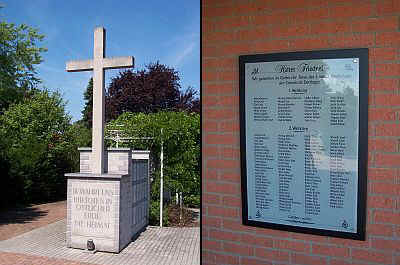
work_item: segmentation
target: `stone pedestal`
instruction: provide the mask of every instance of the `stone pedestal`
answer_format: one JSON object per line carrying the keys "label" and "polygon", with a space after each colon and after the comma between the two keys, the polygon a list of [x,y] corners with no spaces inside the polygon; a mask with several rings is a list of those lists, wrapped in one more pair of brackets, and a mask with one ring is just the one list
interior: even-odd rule
{"label": "stone pedestal", "polygon": [[104,174],[95,174],[91,173],[91,152],[90,148],[81,148],[81,164],[80,166],[81,172],[64,174],[68,177],[67,198],[67,246],[74,248],[87,249],[87,242],[89,239],[93,240],[96,250],[117,253],[121,251],[126,245],[130,243],[133,235],[132,226],[132,217],[133,213],[132,206],[132,179],[131,175],[132,153],[130,149],[123,148],[117,149],[110,149],[105,152],[107,157],[105,165],[106,169]]}

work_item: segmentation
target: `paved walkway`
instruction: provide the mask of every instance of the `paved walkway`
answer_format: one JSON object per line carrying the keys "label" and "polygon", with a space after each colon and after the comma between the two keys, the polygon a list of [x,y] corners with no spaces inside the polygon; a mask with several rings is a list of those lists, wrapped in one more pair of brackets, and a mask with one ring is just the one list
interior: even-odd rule
{"label": "paved walkway", "polygon": [[36,205],[4,211],[0,212],[0,241],[8,239],[27,232],[40,227],[66,218],[66,201],[60,201],[58,202]]}
{"label": "paved walkway", "polygon": [[[156,227],[149,227],[134,241],[118,254],[106,253],[98,252],[94,254],[86,252],[88,251],[66,248],[65,237],[66,219],[63,220],[47,225],[7,240],[0,241],[0,264],[63,264],[74,265],[78,262],[86,262],[82,264],[130,264],[134,265],[145,264],[154,265],[166,264],[177,265],[181,264],[196,265],[200,264],[200,227],[186,227],[182,228],[166,227],[162,228]],[[13,259],[16,261],[9,263],[5,262],[9,259]]]}

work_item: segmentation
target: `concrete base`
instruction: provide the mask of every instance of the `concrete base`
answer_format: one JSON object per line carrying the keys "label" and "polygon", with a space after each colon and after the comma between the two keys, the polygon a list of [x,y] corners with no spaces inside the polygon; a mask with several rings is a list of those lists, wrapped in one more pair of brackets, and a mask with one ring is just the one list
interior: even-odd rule
{"label": "concrete base", "polygon": [[89,239],[93,240],[96,250],[117,253],[130,243],[133,235],[131,231],[132,222],[131,213],[132,215],[131,202],[132,199],[130,174],[104,174],[100,175],[88,173],[71,173],[65,175],[68,177],[67,200],[67,223],[66,242],[68,247],[74,248],[87,249],[87,242]]}
{"label": "concrete base", "polygon": [[66,236],[67,246],[73,248],[87,249],[87,242],[89,239],[93,240],[96,250],[109,252],[118,253],[130,242],[133,235],[132,226],[132,216],[133,212],[132,208],[133,192],[131,172],[132,164],[132,151],[128,148],[108,149],[105,153],[104,162],[104,174],[92,174],[94,160],[91,148],[79,148],[80,152],[80,172],[64,174],[68,177],[67,198],[67,232]]}

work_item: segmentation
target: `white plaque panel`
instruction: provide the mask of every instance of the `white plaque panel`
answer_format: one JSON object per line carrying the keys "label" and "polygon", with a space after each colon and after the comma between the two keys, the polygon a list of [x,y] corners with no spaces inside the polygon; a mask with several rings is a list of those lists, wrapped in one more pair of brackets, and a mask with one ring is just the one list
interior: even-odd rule
{"label": "white plaque panel", "polygon": [[73,180],[71,183],[70,197],[71,207],[71,233],[72,237],[77,236],[91,237],[94,239],[98,238],[114,240],[116,235],[115,230],[117,226],[115,222],[119,220],[115,218],[116,214],[116,207],[118,196],[116,193],[119,182],[115,181],[101,181],[97,182],[95,181]]}
{"label": "white plaque panel", "polygon": [[359,239],[363,237],[365,213],[365,181],[366,156],[360,152],[360,130],[365,128],[367,120],[363,116],[360,124],[361,113],[367,112],[359,109],[362,101],[366,106],[365,95],[369,87],[361,87],[368,75],[361,82],[360,64],[369,64],[360,50],[329,51],[247,56],[241,56],[240,67],[241,140],[243,199],[243,216],[245,224],[321,234],[327,234],[330,230],[332,235]]}

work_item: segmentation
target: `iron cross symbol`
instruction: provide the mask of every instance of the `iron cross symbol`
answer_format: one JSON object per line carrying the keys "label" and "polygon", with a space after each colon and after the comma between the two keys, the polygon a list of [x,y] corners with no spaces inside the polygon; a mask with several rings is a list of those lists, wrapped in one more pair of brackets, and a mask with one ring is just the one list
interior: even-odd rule
{"label": "iron cross symbol", "polygon": [[66,72],[93,71],[93,117],[92,140],[92,173],[97,174],[104,174],[104,132],[105,110],[105,97],[104,70],[108,69],[127,68],[134,67],[134,59],[132,56],[122,57],[117,57],[105,58],[105,42],[106,32],[103,27],[97,27],[94,31],[94,54],[93,59],[87,60],[80,60],[68,61],[66,64]]}

